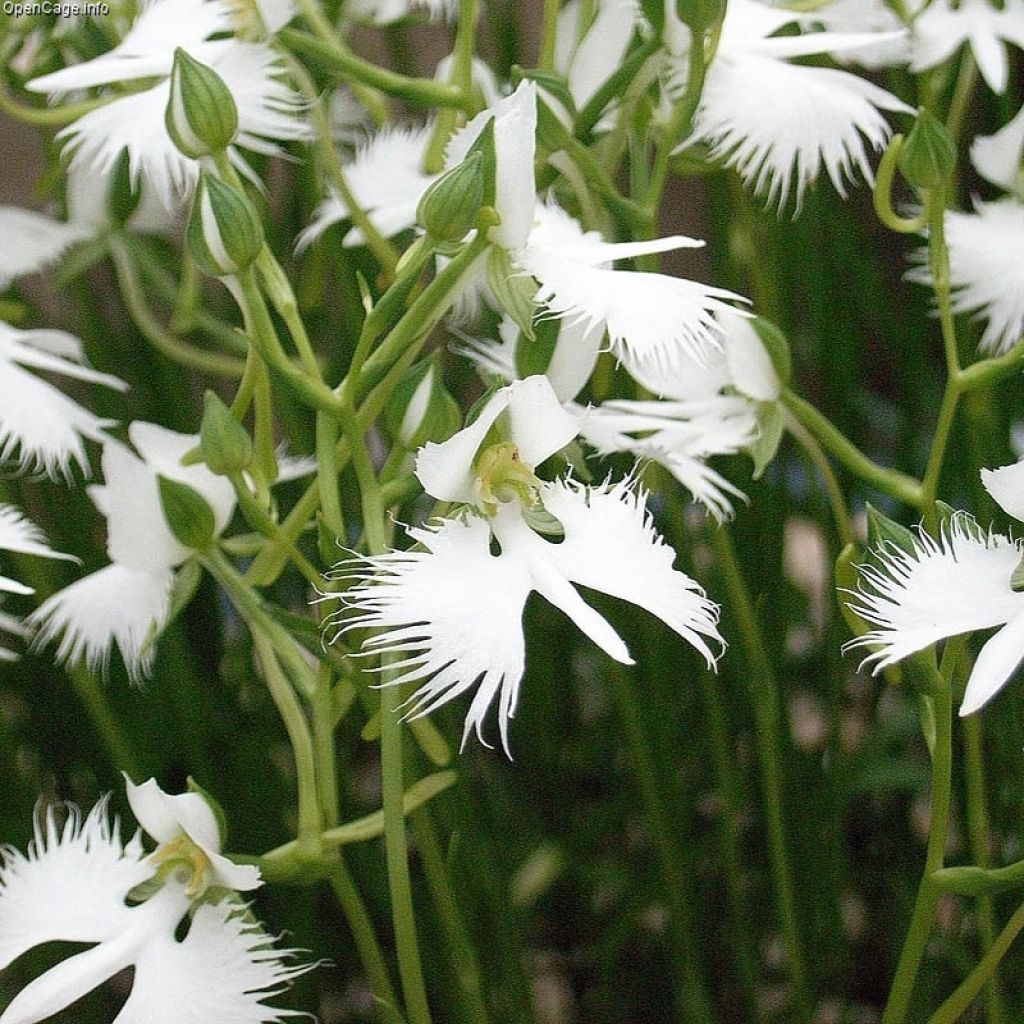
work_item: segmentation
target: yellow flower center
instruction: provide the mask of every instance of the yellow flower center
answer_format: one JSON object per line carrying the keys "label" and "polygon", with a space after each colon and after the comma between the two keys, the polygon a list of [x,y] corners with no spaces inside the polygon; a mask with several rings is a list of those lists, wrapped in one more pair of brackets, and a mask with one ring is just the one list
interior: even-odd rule
{"label": "yellow flower center", "polygon": [[191,899],[198,897],[207,887],[211,863],[205,852],[187,834],[183,833],[175,839],[158,847],[149,859],[157,868],[158,877],[165,879],[172,876],[185,884],[185,893]]}
{"label": "yellow flower center", "polygon": [[542,483],[530,467],[521,461],[517,446],[510,442],[500,442],[483,449],[476,462],[475,505],[485,516],[492,517],[497,514],[499,504],[517,500],[527,509],[537,504],[537,493]]}

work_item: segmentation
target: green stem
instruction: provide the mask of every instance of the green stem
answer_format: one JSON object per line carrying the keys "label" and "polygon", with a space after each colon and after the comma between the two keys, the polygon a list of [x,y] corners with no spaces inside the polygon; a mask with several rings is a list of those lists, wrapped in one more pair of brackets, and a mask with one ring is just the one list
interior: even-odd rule
{"label": "green stem", "polygon": [[389,281],[393,279],[399,256],[395,248],[380,232],[363,209],[349,185],[336,151],[329,123],[323,108],[323,102],[311,78],[299,62],[289,56],[289,69],[309,105],[315,133],[315,144],[319,161],[328,181],[346,207],[349,218],[362,234],[368,247],[380,265]]}
{"label": "green stem", "polygon": [[250,623],[252,639],[267,687],[280,714],[290,741],[295,759],[298,795],[298,847],[318,852],[320,845],[319,838],[323,825],[316,772],[316,759],[307,718],[292,686],[282,670],[274,647],[254,623]]}
{"label": "green stem", "polygon": [[715,1015],[697,966],[702,959],[692,905],[691,888],[682,868],[683,856],[674,837],[677,833],[669,819],[664,806],[655,762],[639,711],[642,702],[638,698],[630,671],[615,664],[611,670],[613,688],[625,729],[630,757],[646,816],[651,828],[666,900],[670,910],[671,932],[676,946],[672,961],[679,974],[676,991],[681,1019],[688,1022],[714,1022]]}
{"label": "green stem", "polygon": [[561,4],[561,0],[544,0],[543,5],[542,37],[538,61],[538,68],[549,70],[555,70],[555,58],[558,21]]}
{"label": "green stem", "polygon": [[824,480],[841,545],[855,545],[857,540],[846,499],[840,484],[821,446],[816,439],[797,417],[791,411],[787,416],[786,427],[803,448],[821,473]]}
{"label": "green stem", "polygon": [[[277,39],[290,49],[316,62],[342,80],[361,82],[416,105],[431,107],[455,107],[468,110],[471,105],[471,97],[465,96],[460,89],[429,79],[421,79],[402,75],[371,63],[355,55],[335,36],[330,39],[316,37],[292,28],[285,28],[278,33]],[[302,5],[304,14],[311,4],[304,1]]]}
{"label": "green stem", "polygon": [[767,646],[739,565],[728,528],[723,525],[711,530],[712,544],[725,579],[726,588],[747,660],[769,847],[769,854],[776,904],[788,953],[788,968],[793,990],[797,1021],[811,1021],[812,1001],[799,927],[786,835],[782,775],[782,754],[779,738],[779,693],[778,684],[766,653]]}
{"label": "green stem", "polygon": [[[459,0],[458,19],[450,79],[450,85],[467,97],[472,96],[473,80],[473,63],[480,12],[479,0]],[[425,170],[431,174],[443,170],[445,148],[458,123],[459,113],[455,107],[446,107],[438,111],[435,128],[429,141],[424,161]]]}
{"label": "green stem", "polygon": [[350,927],[355,945],[372,991],[377,1001],[383,1005],[388,1024],[399,1024],[402,1020],[391,978],[369,914],[340,852],[339,851],[329,876],[330,883]]}
{"label": "green stem", "polygon": [[831,422],[812,405],[792,391],[788,389],[783,392],[782,400],[786,407],[835,458],[854,474],[895,499],[916,508],[923,508],[924,499],[921,482],[897,470],[879,466],[867,457],[834,426]]}
{"label": "green stem", "polygon": [[145,338],[157,351],[178,364],[209,374],[237,380],[244,374],[244,361],[231,356],[205,351],[180,340],[169,332],[157,319],[149,307],[134,268],[131,257],[120,238],[112,237],[110,250],[121,295],[132,318]]}
{"label": "green stem", "polygon": [[994,980],[996,970],[1000,962],[1017,936],[1024,926],[1024,905],[1017,909],[980,963],[929,1020],[929,1024],[955,1024],[981,990],[990,980]]}
{"label": "green stem", "polygon": [[919,887],[907,935],[900,955],[889,998],[882,1020],[883,1024],[901,1024],[906,1019],[916,977],[930,935],[940,890],[934,876],[943,866],[951,792],[952,762],[952,690],[947,679],[944,685],[935,689],[932,696],[935,720],[935,741],[932,759],[931,807],[925,869]]}
{"label": "green stem", "polygon": [[35,107],[24,104],[12,98],[2,86],[0,86],[0,110],[19,121],[39,126],[63,126],[71,123],[88,113],[111,101],[106,97],[67,105]]}
{"label": "green stem", "polygon": [[[968,833],[972,860],[980,869],[987,869],[990,861],[988,815],[986,795],[981,716],[971,715],[963,719],[964,752],[966,775],[966,810]],[[983,895],[978,898],[979,941],[983,956],[992,948],[995,938],[994,908],[991,896]],[[1005,1020],[1005,1008],[997,972],[994,968],[986,990],[987,1024],[1002,1024]]]}
{"label": "green stem", "polygon": [[1002,356],[982,360],[960,371],[958,378],[959,387],[965,392],[991,386],[1024,370],[1024,340],[1020,340]]}
{"label": "green stem", "polygon": [[904,135],[897,134],[893,136],[880,160],[873,195],[874,209],[881,223],[894,232],[908,234],[916,233],[922,230],[928,222],[928,215],[926,209],[912,219],[897,215],[892,205],[892,190],[898,166],[898,158],[904,142]]}
{"label": "green stem", "polygon": [[476,950],[459,908],[437,836],[430,809],[425,807],[413,814],[411,820],[422,867],[433,898],[447,953],[459,983],[467,1018],[474,1024],[489,1024],[489,1016],[484,996],[483,983]]}

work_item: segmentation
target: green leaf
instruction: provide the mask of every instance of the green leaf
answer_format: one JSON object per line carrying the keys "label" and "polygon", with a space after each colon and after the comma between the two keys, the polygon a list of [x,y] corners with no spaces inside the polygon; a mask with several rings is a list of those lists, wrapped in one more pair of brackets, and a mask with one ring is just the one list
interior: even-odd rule
{"label": "green leaf", "polygon": [[746,449],[754,463],[753,476],[755,480],[759,479],[775,456],[784,433],[785,413],[780,403],[766,402],[758,405],[756,417],[760,429],[758,436]]}
{"label": "green leaf", "polygon": [[512,319],[531,343],[536,337],[533,322],[535,310],[534,296],[539,288],[533,278],[513,266],[509,252],[494,245],[489,251],[486,263],[487,281],[499,305]]}
{"label": "green leaf", "polygon": [[215,522],[214,513],[204,498],[193,487],[158,474],[157,479],[160,499],[165,519],[171,532],[178,541],[187,547],[201,551],[208,548],[215,536]]}

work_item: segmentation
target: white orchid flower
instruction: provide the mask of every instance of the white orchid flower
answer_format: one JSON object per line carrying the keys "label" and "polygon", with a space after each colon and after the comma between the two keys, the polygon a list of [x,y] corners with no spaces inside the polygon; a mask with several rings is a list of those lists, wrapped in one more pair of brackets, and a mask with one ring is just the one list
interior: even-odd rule
{"label": "white orchid flower", "polygon": [[913,23],[912,57],[910,67],[912,71],[919,72],[942,64],[965,44],[969,44],[982,76],[995,93],[1005,93],[1008,84],[1009,70],[1006,48],[1008,44],[1024,49],[1024,0],[1007,0],[999,7],[987,0],[960,0],[956,5],[946,0],[932,0]]}
{"label": "white orchid flower", "polygon": [[[983,352],[998,355],[1007,351],[1024,336],[1024,261],[1019,257],[1024,248],[1024,181],[1021,176],[1021,162],[1024,155],[1024,114],[1024,110],[995,135],[976,138],[971,148],[971,159],[979,174],[1012,194],[993,201],[974,200],[974,212],[946,211],[944,219],[953,309],[958,313],[972,313],[986,322],[978,347]],[[907,275],[908,279],[931,286],[932,280],[926,249],[921,249],[912,256],[917,265]]]}
{"label": "white orchid flower", "polygon": [[[387,238],[415,226],[417,205],[424,191],[438,176],[423,173],[422,165],[425,152],[433,130],[431,124],[418,128],[386,128],[374,135],[358,152],[355,159],[346,167],[346,179],[354,198],[377,230]],[[332,225],[349,218],[350,213],[346,202],[333,193],[318,206],[313,221],[298,237],[296,248],[300,252],[317,239]],[[350,227],[343,237],[342,246],[349,247],[366,244],[362,231],[356,227]]]}
{"label": "white orchid flower", "polygon": [[432,18],[453,18],[457,12],[457,0],[349,0],[344,9],[346,15],[357,20],[369,22],[376,25],[385,25],[398,21],[419,11],[426,13]]}
{"label": "white orchid flower", "polygon": [[451,141],[446,159],[449,168],[462,161],[489,121],[493,120],[495,157],[495,207],[502,221],[488,232],[493,243],[509,251],[513,265],[536,280],[539,286],[533,300],[554,317],[607,331],[613,352],[669,361],[682,349],[700,357],[719,343],[711,313],[730,309],[729,302],[747,300],[726,290],[660,274],[611,269],[614,261],[705,244],[680,235],[634,243],[605,243],[597,232],[585,232],[577,222],[552,202],[538,204],[535,193],[534,165],[536,120],[536,87],[526,80],[495,108],[481,112]]}
{"label": "white orchid flower", "polygon": [[[911,553],[889,546],[876,553],[882,567],[862,566],[862,584],[849,608],[876,628],[850,642],[849,647],[875,647],[865,660],[877,672],[944,639],[974,631],[1001,627],[982,647],[968,680],[960,714],[972,714],[988,702],[1008,681],[1024,657],[1024,593],[1014,589],[1010,582],[1024,555],[1024,541],[984,531],[965,513],[954,517],[937,540],[921,532]],[[1024,462],[981,473],[987,493],[1013,518],[1024,521]]]}
{"label": "white orchid flower", "polygon": [[[691,136],[680,148],[702,141],[710,147],[711,156],[735,168],[748,186],[767,197],[768,204],[784,207],[792,191],[798,209],[805,189],[825,170],[840,195],[845,195],[845,180],[857,171],[867,182],[874,180],[865,143],[878,152],[892,133],[881,111],[912,113],[912,109],[890,93],[847,71],[790,63],[792,58],[844,52],[849,54],[900,38],[898,33],[807,31],[792,35],[775,35],[785,27],[813,25],[816,15],[804,15],[756,0],[729,0],[714,59],[708,68]],[[674,81],[685,81],[677,69]],[[688,42],[676,52],[688,52]]]}
{"label": "white orchid flower", "polygon": [[[33,1024],[58,1013],[124,969],[133,968],[132,989],[114,1024],[208,1024],[213,1021],[237,1024],[275,1024],[296,1014],[266,1006],[264,1001],[277,994],[308,967],[289,963],[295,952],[274,950],[273,940],[235,899],[195,903],[188,889],[193,861],[182,851],[147,857],[138,835],[123,845],[116,822],[111,824],[105,799],[84,818],[72,807],[64,825],[59,827],[52,809],[37,819],[34,838],[25,854],[7,846],[0,854],[0,971],[37,945],[59,941],[91,944],[88,950],[72,954],[22,988],[0,1016],[0,1024]],[[133,903],[139,888],[159,874],[163,882],[157,891],[142,902]],[[179,940],[175,933],[186,915],[191,916],[186,936]]]}
{"label": "white orchid flower", "polygon": [[144,179],[167,210],[172,210],[196,183],[199,164],[180,153],[166,130],[164,114],[170,95],[169,78],[176,48],[181,47],[195,59],[214,68],[235,99],[239,122],[238,146],[269,154],[281,152],[277,142],[307,138],[309,129],[298,115],[302,99],[281,80],[282,70],[277,53],[267,44],[211,37],[232,30],[232,6],[227,0],[150,0],[120,44],[104,55],[29,81],[26,89],[51,95],[94,87],[153,78],[161,79],[149,88],[114,99],[77,119],[58,134],[72,154],[72,164],[101,174],[108,173],[126,149],[133,181]]}
{"label": "white orchid flower", "polygon": [[[422,684],[410,699],[410,717],[419,717],[477,686],[466,720],[463,743],[473,730],[484,744],[483,725],[489,708],[495,701],[503,749],[509,750],[508,726],[515,712],[526,659],[522,617],[527,598],[534,590],[569,616],[602,650],[620,663],[632,664],[627,647],[609,623],[582,599],[573,584],[614,596],[648,610],[701,652],[711,665],[716,660],[708,642],[722,643],[717,628],[717,608],[691,578],[672,568],[673,552],[655,532],[640,490],[628,482],[588,488],[571,481],[541,482],[533,469],[576,436],[579,419],[563,409],[545,377],[534,376],[496,392],[473,423],[442,444],[427,444],[418,456],[416,473],[427,492],[439,499],[473,506],[462,518],[437,521],[407,532],[417,548],[391,552],[340,568],[337,576],[357,581],[345,598],[351,609],[336,620],[339,635],[361,627],[380,630],[363,645],[366,653],[397,655],[387,686],[416,681]],[[555,544],[534,529],[540,515],[563,532]]]}
{"label": "white orchid flower", "polygon": [[259,869],[253,865],[236,864],[221,853],[222,838],[216,816],[207,800],[196,791],[173,795],[164,792],[154,778],[137,786],[125,775],[127,799],[139,824],[160,846],[153,859],[157,863],[165,863],[175,858],[186,857],[194,870],[189,884],[196,895],[210,885],[246,892],[256,888],[261,884]]}
{"label": "white orchid flower", "polygon": [[63,663],[83,660],[94,669],[106,666],[112,645],[116,642],[133,682],[148,674],[153,659],[153,640],[166,624],[176,569],[193,554],[173,536],[164,517],[158,489],[157,475],[184,483],[196,490],[211,506],[218,534],[227,524],[234,510],[235,494],[227,479],[213,475],[204,465],[181,466],[182,457],[199,443],[198,435],[182,435],[151,423],[133,422],[128,432],[137,454],[113,440],[105,446],[102,459],[104,485],[89,488],[90,497],[107,521],[109,566],[79,580],[49,598],[29,618],[29,624],[37,628],[40,645],[61,636],[57,656]]}
{"label": "white orchid flower", "polygon": [[[707,463],[712,456],[735,454],[751,445],[758,436],[757,405],[779,399],[782,386],[767,351],[749,320],[734,313],[717,313],[722,347],[699,361],[681,353],[668,367],[658,360],[623,359],[625,368],[645,388],[659,397],[657,401],[611,400],[587,407],[580,421],[579,436],[602,456],[624,451],[661,464],[721,522],[732,514],[731,497],[743,498],[743,493]],[[574,402],[595,368],[604,332],[567,320],[561,324],[545,375],[565,407],[581,415],[584,409]],[[472,340],[461,350],[487,375],[508,381],[517,379],[516,356],[518,347],[533,344],[523,338],[508,317],[499,325],[500,342]]]}
{"label": "white orchid flower", "polygon": [[52,476],[69,474],[72,462],[87,474],[88,466],[83,439],[102,442],[108,439],[103,430],[116,422],[95,416],[55,387],[29,371],[43,371],[121,391],[128,386],[119,378],[93,370],[84,364],[84,353],[80,340],[65,331],[46,329],[20,330],[0,321],[0,461],[16,460],[23,468],[43,471]]}

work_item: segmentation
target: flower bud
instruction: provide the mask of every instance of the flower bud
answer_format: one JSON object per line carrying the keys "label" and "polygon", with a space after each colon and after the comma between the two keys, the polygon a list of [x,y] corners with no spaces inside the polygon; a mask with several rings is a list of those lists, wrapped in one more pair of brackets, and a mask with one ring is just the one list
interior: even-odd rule
{"label": "flower bud", "polygon": [[176,49],[170,80],[170,96],[165,112],[165,122],[168,133],[180,151],[186,156],[194,159],[223,150],[235,139],[238,131],[238,115],[235,101],[220,76],[211,68],[197,61],[180,47]]}
{"label": "flower bud", "polygon": [[483,158],[481,152],[474,152],[458,165],[445,173],[430,185],[420,200],[417,210],[417,221],[434,240],[449,242],[459,242],[474,226],[484,197]]}
{"label": "flower bud", "polygon": [[389,430],[406,448],[413,450],[429,442],[439,442],[447,439],[461,427],[461,415],[458,405],[444,387],[438,359],[432,357],[413,366],[397,387],[388,407],[386,419]]}
{"label": "flower bud", "polygon": [[956,165],[956,147],[950,134],[944,125],[925,108],[921,108],[914,124],[899,153],[898,160],[899,169],[909,184],[918,189],[933,189],[941,187],[950,180]]}
{"label": "flower bud", "polygon": [[210,506],[197,490],[184,483],[159,475],[157,479],[159,495],[164,516],[171,533],[182,545],[195,550],[203,550],[210,546],[216,531],[214,514]]}
{"label": "flower bud", "polygon": [[200,446],[204,460],[210,471],[218,475],[229,476],[239,473],[247,467],[252,460],[253,448],[252,440],[243,426],[215,393],[208,390],[204,396],[204,409],[200,431]]}
{"label": "flower bud", "polygon": [[245,196],[204,171],[197,188],[187,229],[187,239],[190,251],[197,264],[208,274],[219,277],[236,274],[250,266],[261,251],[264,239],[262,226],[255,208]]}

